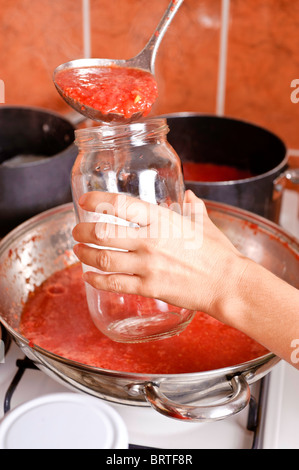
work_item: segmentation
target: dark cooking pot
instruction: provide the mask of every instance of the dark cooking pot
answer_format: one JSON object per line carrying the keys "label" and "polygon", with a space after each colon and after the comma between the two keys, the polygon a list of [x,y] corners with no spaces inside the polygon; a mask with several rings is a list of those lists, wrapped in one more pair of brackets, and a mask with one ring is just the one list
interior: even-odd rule
{"label": "dark cooking pot", "polygon": [[269,131],[251,123],[229,118],[189,113],[167,114],[166,117],[170,130],[168,137],[169,142],[174,148],[183,162],[187,161],[209,163],[232,166],[244,170],[248,170],[255,176],[242,180],[215,182],[201,182],[185,181],[186,187],[202,198],[229,204],[256,213],[278,223],[283,184],[282,186],[280,178],[287,168],[286,147],[281,139]]}
{"label": "dark cooking pot", "polygon": [[[0,320],[25,354],[36,363],[38,367],[53,378],[86,393],[118,403],[140,406],[150,405],[162,414],[184,420],[199,421],[207,421],[225,418],[242,410],[248,403],[250,398],[249,385],[258,380],[268,373],[279,360],[274,354],[270,353],[247,362],[223,368],[201,372],[176,374],[159,374],[133,373],[102,369],[66,359],[31,343],[19,333],[19,324],[22,307],[35,286],[39,285],[53,273],[77,261],[72,249],[73,245],[72,230],[76,222],[72,204],[67,204],[38,215],[24,223],[8,234],[0,243]],[[215,202],[207,201],[207,209],[212,220],[219,228],[245,256],[250,257],[294,286],[299,288],[298,269],[299,245],[295,238],[288,234],[280,227],[268,220],[240,209]],[[209,404],[203,404],[201,398],[209,396]],[[201,399],[199,405],[194,403]]]}
{"label": "dark cooking pot", "polygon": [[42,109],[29,107],[1,106],[0,111],[0,215],[1,222],[0,237],[23,221],[36,214],[55,206],[71,201],[70,178],[71,169],[77,154],[77,150],[74,143],[74,126],[62,116],[54,112]]}

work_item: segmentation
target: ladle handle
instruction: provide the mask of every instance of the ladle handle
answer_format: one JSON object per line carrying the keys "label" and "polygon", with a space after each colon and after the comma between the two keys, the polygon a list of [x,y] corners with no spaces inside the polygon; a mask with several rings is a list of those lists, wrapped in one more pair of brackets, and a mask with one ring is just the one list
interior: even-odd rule
{"label": "ladle handle", "polygon": [[184,0],[172,0],[166,10],[163,16],[150,39],[142,51],[135,57],[131,60],[135,67],[137,67],[148,70],[154,75],[154,71],[155,61],[156,55],[161,42],[167,29],[174,17]]}
{"label": "ladle handle", "polygon": [[220,404],[202,405],[193,405],[179,404],[167,398],[161,391],[158,385],[151,382],[146,384],[144,388],[144,392],[146,399],[156,411],[166,416],[180,420],[185,420],[202,422],[206,422],[220,420],[238,413],[248,405],[250,398],[250,391],[249,386],[246,380],[242,375],[231,377],[231,384],[232,392],[228,399]]}

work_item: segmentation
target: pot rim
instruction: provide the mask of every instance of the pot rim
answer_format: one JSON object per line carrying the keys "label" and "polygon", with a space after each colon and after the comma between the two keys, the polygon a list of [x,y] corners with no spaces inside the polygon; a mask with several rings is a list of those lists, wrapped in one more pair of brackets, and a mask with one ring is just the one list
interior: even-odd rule
{"label": "pot rim", "polygon": [[[17,340],[21,342],[23,347],[27,347],[44,356],[73,368],[81,369],[98,374],[109,376],[151,381],[165,378],[170,379],[179,377],[183,379],[200,378],[206,375],[213,376],[225,376],[248,371],[253,368],[261,365],[277,357],[274,353],[270,352],[264,355],[243,363],[212,370],[177,374],[163,374],[139,373],[111,370],[88,365],[72,360],[68,359],[46,350],[37,345],[33,344],[16,330],[9,325],[4,318],[0,315],[0,321],[13,337],[15,341]],[[208,208],[223,211],[228,210],[230,214],[239,218],[249,217],[251,223],[258,222],[260,230],[266,227],[275,233],[275,236],[287,243],[290,250],[299,256],[299,249],[298,240],[284,229],[273,222],[263,217],[240,208],[214,201],[204,201]],[[32,228],[50,215],[54,216],[60,213],[69,212],[74,212],[73,203],[66,203],[43,212],[29,219],[21,224],[6,235],[0,242],[0,256],[5,249],[23,233],[25,232],[28,227]]]}
{"label": "pot rim", "polygon": [[284,149],[285,156],[281,162],[277,166],[266,172],[255,176],[241,179],[223,181],[211,182],[203,182],[199,181],[185,180],[185,183],[191,184],[197,184],[203,186],[214,186],[218,187],[225,186],[231,186],[237,184],[245,184],[251,182],[255,182],[277,173],[283,169],[287,165],[288,159],[287,148],[283,140],[277,135],[271,131],[264,127],[249,121],[228,116],[219,116],[212,114],[207,113],[189,112],[180,112],[176,113],[171,113],[162,115],[165,119],[172,118],[179,118],[198,117],[209,118],[221,121],[226,121],[237,122],[242,123],[251,127],[259,129],[271,135],[277,139],[281,144]]}

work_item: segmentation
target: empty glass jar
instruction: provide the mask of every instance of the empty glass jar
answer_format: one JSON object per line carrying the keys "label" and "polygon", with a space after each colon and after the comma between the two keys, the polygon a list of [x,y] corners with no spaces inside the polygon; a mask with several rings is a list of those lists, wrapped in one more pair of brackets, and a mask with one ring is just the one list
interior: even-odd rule
{"label": "empty glass jar", "polygon": [[[78,221],[85,222],[107,221],[118,224],[126,224],[127,222],[108,215],[84,211],[78,205],[78,200],[82,194],[91,191],[103,191],[113,193],[120,193],[152,203],[181,208],[184,196],[184,186],[180,159],[167,141],[168,125],[164,118],[152,118],[128,124],[118,125],[106,125],[78,130],[76,132],[76,144],[80,150],[72,172],[72,189],[75,208]],[[193,317],[193,312],[169,305],[159,300],[133,295],[125,295],[97,290],[86,283],[87,301],[91,316],[97,328],[113,340],[121,342],[139,342],[168,337],[178,333],[184,329]],[[83,271],[98,270],[83,265]]]}

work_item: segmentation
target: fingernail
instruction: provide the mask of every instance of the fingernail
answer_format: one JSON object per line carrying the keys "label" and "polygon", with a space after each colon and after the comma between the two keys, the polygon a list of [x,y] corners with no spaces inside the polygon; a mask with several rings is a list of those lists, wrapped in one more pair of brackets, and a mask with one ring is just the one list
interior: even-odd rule
{"label": "fingernail", "polygon": [[87,194],[83,194],[79,199],[78,203],[79,203],[80,206],[83,206],[85,203],[87,198]]}

